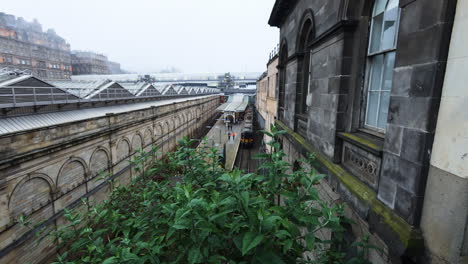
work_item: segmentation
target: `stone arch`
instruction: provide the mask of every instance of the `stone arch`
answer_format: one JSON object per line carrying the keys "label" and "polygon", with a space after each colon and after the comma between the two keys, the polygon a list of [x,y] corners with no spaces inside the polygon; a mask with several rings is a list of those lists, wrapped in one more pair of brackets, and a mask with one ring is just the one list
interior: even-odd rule
{"label": "stone arch", "polygon": [[201,116],[201,109],[202,108],[198,107],[196,109],[196,119],[199,119]]}
{"label": "stone arch", "polygon": [[165,120],[167,121],[164,121],[162,128],[163,128],[163,135],[168,136],[166,135],[170,132],[171,128],[169,121]]}
{"label": "stone arch", "polygon": [[64,163],[59,172],[56,185],[59,192],[64,193],[69,191],[83,183],[86,179],[88,174],[88,169],[86,165],[85,161],[80,158],[73,157]]}
{"label": "stone arch", "polygon": [[307,9],[302,16],[300,26],[296,40],[296,53],[302,55],[298,57],[297,67],[298,69],[297,74],[295,102],[294,130],[303,135],[307,133],[307,124],[308,120],[307,113],[307,97],[310,92],[310,85],[311,69],[310,65],[311,57],[311,45],[315,37],[315,26],[313,13],[311,9]]}
{"label": "stone arch", "polygon": [[143,148],[143,138],[139,132],[137,132],[132,138],[131,148],[131,152],[136,152]]}
{"label": "stone arch", "polygon": [[127,158],[130,154],[130,141],[126,138],[122,138],[118,143],[116,146],[116,158],[118,162],[123,160]]}
{"label": "stone arch", "polygon": [[170,133],[172,129],[170,124],[171,124],[167,119],[165,122],[164,120],[163,133],[164,137],[163,138],[163,146],[166,151],[169,149],[171,142],[170,137]]}
{"label": "stone arch", "polygon": [[29,215],[42,207],[52,201],[52,195],[55,191],[55,185],[52,179],[48,175],[44,174],[35,173],[27,176],[18,183],[16,185],[12,191],[8,201],[8,209],[12,218],[15,219],[22,215]]}
{"label": "stone arch", "polygon": [[118,172],[122,170],[127,166],[129,165],[129,158],[131,151],[131,145],[129,139],[125,137],[121,139],[120,140],[116,146],[116,151],[114,173]]}
{"label": "stone arch", "polygon": [[189,134],[192,138],[193,136],[193,132],[195,128],[196,122],[192,122],[195,120],[193,120],[193,116],[192,112],[188,112],[187,115],[187,122],[189,126],[189,130],[188,128]]}
{"label": "stone arch", "polygon": [[174,123],[172,119],[166,119],[166,121],[165,121],[167,129],[168,129],[166,133],[168,134],[171,133],[174,128]]}
{"label": "stone arch", "polygon": [[106,148],[99,146],[101,147],[96,148],[91,156],[89,163],[89,166],[91,178],[98,176],[102,173],[108,173],[110,166],[110,157],[109,152]]}
{"label": "stone arch", "polygon": [[189,135],[190,125],[190,121],[188,117],[188,112],[185,112],[182,114],[183,118],[183,125],[184,123],[183,130],[183,134],[184,136],[188,136]]}
{"label": "stone arch", "polygon": [[315,37],[315,24],[314,13],[312,9],[306,9],[303,13],[303,14],[300,21],[300,28],[296,37],[296,52],[299,53],[303,52],[307,48],[304,44],[310,45],[312,41]]}
{"label": "stone arch", "polygon": [[144,130],[143,135],[143,146],[145,147],[150,145],[153,141],[153,137],[152,134],[153,136],[152,130],[148,127]]}
{"label": "stone arch", "polygon": [[182,120],[182,123],[183,125],[186,121],[186,113],[184,112],[183,111],[180,115]]}
{"label": "stone arch", "polygon": [[155,125],[154,134],[154,136],[155,142],[160,143],[162,140],[163,134],[164,136],[164,131],[161,123],[159,123]]}
{"label": "stone arch", "polygon": [[183,130],[183,126],[182,117],[181,119],[182,114],[180,114],[176,116],[177,123],[176,128],[176,144],[178,144],[178,139],[179,141],[182,137]]}

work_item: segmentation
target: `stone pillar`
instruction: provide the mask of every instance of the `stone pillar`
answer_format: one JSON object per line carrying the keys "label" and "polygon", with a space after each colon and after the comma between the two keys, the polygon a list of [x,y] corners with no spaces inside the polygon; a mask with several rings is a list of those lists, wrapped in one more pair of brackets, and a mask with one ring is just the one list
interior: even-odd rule
{"label": "stone pillar", "polygon": [[457,5],[455,18],[440,106],[426,190],[421,225],[429,256],[428,263],[468,263],[468,86],[468,76],[466,72],[468,68],[468,51],[467,47],[468,37],[466,30],[468,23],[468,2],[461,0]]}

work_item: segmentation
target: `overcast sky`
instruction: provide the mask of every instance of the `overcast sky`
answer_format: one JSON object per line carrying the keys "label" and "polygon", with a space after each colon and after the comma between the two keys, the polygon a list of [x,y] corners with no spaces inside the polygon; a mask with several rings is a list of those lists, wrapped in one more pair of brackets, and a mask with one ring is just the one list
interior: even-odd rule
{"label": "overcast sky", "polygon": [[278,29],[270,27],[267,22],[275,0],[15,0],[13,1],[2,1],[0,11],[22,17],[31,22],[35,17],[43,25],[43,29],[52,28],[70,43],[72,49],[89,50],[100,52],[108,56],[110,60],[120,62],[124,69],[141,72],[157,71],[167,67],[176,67],[186,73],[213,72],[233,72],[246,71],[263,72],[270,52],[279,41]]}

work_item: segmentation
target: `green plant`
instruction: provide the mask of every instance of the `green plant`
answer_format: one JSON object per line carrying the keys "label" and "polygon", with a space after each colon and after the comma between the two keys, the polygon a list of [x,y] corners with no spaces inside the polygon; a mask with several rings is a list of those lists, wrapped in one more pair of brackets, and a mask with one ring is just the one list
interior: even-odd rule
{"label": "green plant", "polygon": [[[193,148],[193,141],[184,138],[177,151],[170,153],[167,163],[157,163],[146,171],[148,159],[136,158],[133,164],[143,176],[133,181],[131,185],[117,188],[106,202],[95,207],[89,206],[87,212],[82,213],[66,211],[65,216],[69,224],[60,227],[54,234],[61,243],[62,254],[56,260],[56,264],[91,263],[237,263],[366,263],[362,255],[346,262],[343,252],[342,224],[347,221],[343,216],[343,207],[329,204],[320,199],[316,186],[324,176],[311,169],[308,173],[304,168],[290,173],[291,165],[284,161],[284,156],[276,139],[269,143],[273,148],[272,153],[259,155],[262,160],[261,173],[244,174],[241,170],[227,171],[219,167],[219,156],[215,149]],[[284,132],[272,127],[271,137],[275,139]],[[323,230],[333,233],[333,237],[319,236]],[[313,160],[306,160],[307,164],[311,167]],[[361,249],[364,245],[356,244]]]}

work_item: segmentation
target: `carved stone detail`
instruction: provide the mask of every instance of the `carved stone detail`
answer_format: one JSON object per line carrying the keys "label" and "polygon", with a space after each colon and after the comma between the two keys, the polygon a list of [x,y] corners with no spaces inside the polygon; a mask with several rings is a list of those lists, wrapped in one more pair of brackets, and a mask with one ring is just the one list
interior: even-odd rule
{"label": "carved stone detail", "polygon": [[377,188],[379,174],[380,172],[381,162],[380,158],[368,152],[346,142],[345,142],[343,146],[343,165],[356,176],[368,184],[372,187]]}

